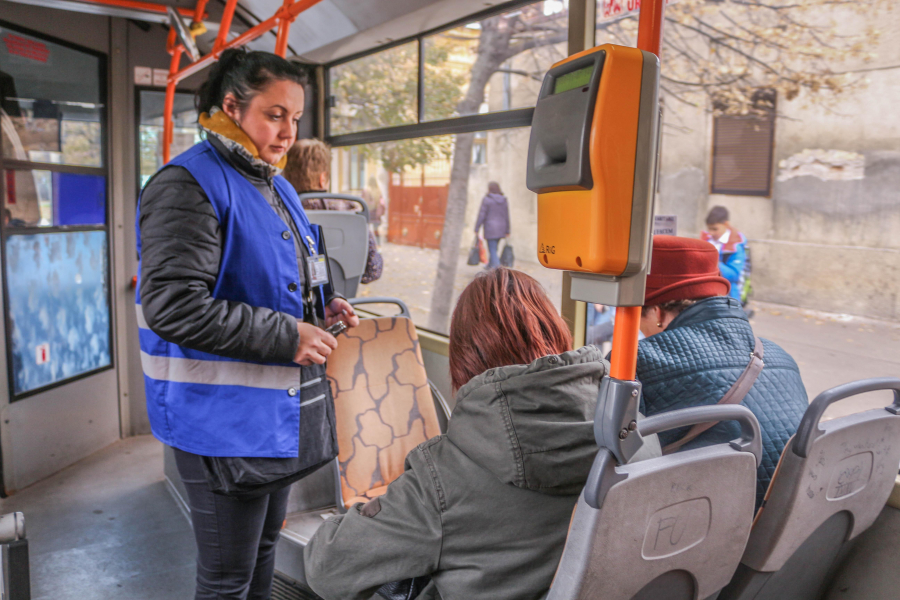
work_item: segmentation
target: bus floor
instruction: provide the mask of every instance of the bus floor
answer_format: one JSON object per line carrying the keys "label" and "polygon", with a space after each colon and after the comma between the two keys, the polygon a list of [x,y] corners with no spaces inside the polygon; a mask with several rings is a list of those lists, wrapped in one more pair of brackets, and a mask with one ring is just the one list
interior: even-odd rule
{"label": "bus floor", "polygon": [[[24,512],[29,545],[32,600],[185,600],[194,597],[195,563],[195,545],[189,520],[168,489],[163,475],[163,445],[151,436],[143,435],[119,441],[52,476],[0,501],[0,514],[18,511]],[[277,573],[271,598],[275,600],[319,600],[315,596]]]}
{"label": "bus floor", "polygon": [[29,550],[33,600],[99,600],[103,599],[158,600],[187,599],[193,596],[195,569],[195,550],[191,527],[166,487],[163,476],[162,445],[150,436],[140,436],[119,441],[51,477],[0,501],[0,515],[19,510],[25,514]]}

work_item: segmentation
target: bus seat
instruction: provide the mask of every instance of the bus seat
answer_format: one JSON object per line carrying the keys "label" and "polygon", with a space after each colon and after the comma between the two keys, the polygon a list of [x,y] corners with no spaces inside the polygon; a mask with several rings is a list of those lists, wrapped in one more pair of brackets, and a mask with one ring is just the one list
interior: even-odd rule
{"label": "bus seat", "polygon": [[623,600],[691,600],[713,598],[730,580],[738,564],[749,534],[754,510],[757,466],[762,455],[759,425],[751,411],[741,406],[716,405],[671,411],[640,420],[636,427],[642,436],[707,421],[736,420],[741,423],[742,437],[731,442],[619,465],[611,450],[601,447],[578,502],[559,568],[546,600],[584,600],[600,598]]}
{"label": "bus seat", "polygon": [[319,192],[299,195],[301,202],[306,199],[339,200],[350,202],[362,207],[360,212],[329,210],[309,210],[305,211],[311,223],[322,226],[329,260],[330,273],[334,290],[349,299],[356,296],[359,283],[365,269],[368,252],[369,229],[368,231],[369,217],[368,206],[365,201],[356,196]]}
{"label": "bus seat", "polygon": [[340,477],[337,506],[343,509],[383,494],[388,484],[403,473],[406,455],[422,442],[441,433],[437,415],[437,403],[426,375],[415,327],[409,318],[403,315],[362,319],[359,326],[348,331],[328,359],[327,372],[334,394],[339,448],[338,465]]}
{"label": "bus seat", "polygon": [[[720,600],[772,600],[776,599],[811,600],[821,596],[848,543],[869,527],[883,509],[892,491],[900,462],[900,378],[877,378],[848,383],[823,392],[810,404],[795,435],[784,449],[762,507],[756,517],[747,548],[734,579],[721,595]],[[894,390],[894,404],[884,409],[871,410],[819,423],[822,415],[830,404],[859,394],[879,390]]]}

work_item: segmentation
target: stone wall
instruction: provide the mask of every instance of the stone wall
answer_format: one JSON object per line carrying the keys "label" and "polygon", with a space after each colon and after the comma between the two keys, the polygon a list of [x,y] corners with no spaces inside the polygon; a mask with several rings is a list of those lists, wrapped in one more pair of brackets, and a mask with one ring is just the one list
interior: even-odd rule
{"label": "stone wall", "polygon": [[900,321],[900,173],[900,112],[895,108],[900,95],[900,14],[897,10],[870,16],[884,33],[874,48],[876,56],[872,61],[834,66],[851,72],[860,85],[829,102],[803,94],[791,101],[778,98],[772,197],[768,198],[711,194],[709,188],[711,162],[712,114],[705,106],[691,107],[668,98],[665,105],[660,186],[657,213],[678,215],[679,235],[694,236],[704,227],[705,214],[713,205],[724,205],[731,211],[732,223],[752,241],[754,298],[820,310]]}

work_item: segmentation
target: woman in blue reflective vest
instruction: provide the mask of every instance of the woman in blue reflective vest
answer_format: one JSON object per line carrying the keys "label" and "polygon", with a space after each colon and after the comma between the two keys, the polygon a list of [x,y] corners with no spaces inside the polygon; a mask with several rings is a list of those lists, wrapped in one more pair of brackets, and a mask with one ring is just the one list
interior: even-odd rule
{"label": "woman in blue reflective vest", "polygon": [[296,134],[304,103],[304,75],[298,66],[270,53],[233,50],[225,51],[198,93],[199,123],[207,138],[171,161],[148,182],[139,201],[137,229],[140,263],[137,311],[149,417],[154,436],[175,449],[176,462],[187,491],[198,550],[196,599],[269,599],[274,571],[275,546],[285,517],[289,486],[248,500],[213,493],[207,481],[201,457],[297,458],[311,470],[332,460],[337,453],[333,406],[329,400],[323,364],[338,342],[322,328],[341,320],[353,327],[359,322],[348,302],[334,293],[320,269],[322,248],[316,228],[311,227],[292,187],[279,174]]}

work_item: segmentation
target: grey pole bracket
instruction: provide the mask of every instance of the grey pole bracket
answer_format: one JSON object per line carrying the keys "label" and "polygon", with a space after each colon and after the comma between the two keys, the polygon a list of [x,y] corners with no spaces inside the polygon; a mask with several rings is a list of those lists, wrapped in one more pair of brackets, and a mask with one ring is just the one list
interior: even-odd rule
{"label": "grey pole bracket", "polygon": [[641,384],[636,381],[625,381],[612,378],[607,376],[602,379],[599,390],[594,422],[594,436],[599,447],[608,449],[620,464],[626,464],[643,445],[643,438],[638,428],[638,412],[641,394]]}

